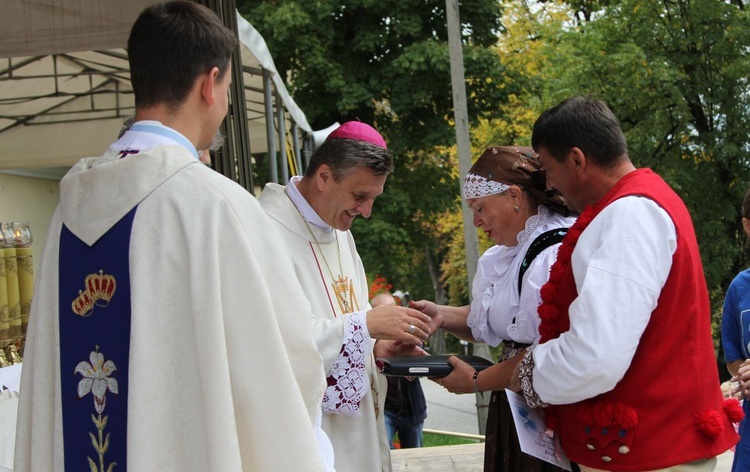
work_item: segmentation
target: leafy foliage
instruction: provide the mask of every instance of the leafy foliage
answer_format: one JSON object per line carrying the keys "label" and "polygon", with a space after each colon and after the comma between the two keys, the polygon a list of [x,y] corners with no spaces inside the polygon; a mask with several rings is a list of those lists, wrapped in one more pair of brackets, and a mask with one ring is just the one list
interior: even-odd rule
{"label": "leafy foliage", "polygon": [[[476,156],[489,145],[527,144],[534,119],[544,109],[574,94],[593,94],[607,101],[621,121],[635,165],[651,167],[673,186],[686,203],[694,220],[717,324],[724,290],[735,274],[746,265],[739,212],[742,196],[750,184],[750,90],[747,73],[750,68],[750,1],[741,0],[468,0],[461,2],[466,81],[473,151]],[[356,221],[353,230],[368,272],[386,275],[395,285],[410,290],[413,298],[431,298],[430,291],[445,283],[452,304],[468,302],[455,153],[446,22],[443,0],[321,0],[314,2],[283,0],[238,2],[240,9],[267,40],[279,70],[289,78],[293,95],[317,130],[334,122],[357,118],[374,123],[385,136],[396,159],[396,172],[390,177],[369,221]],[[442,276],[430,278],[425,266],[431,258],[438,262]]]}
{"label": "leafy foliage", "polygon": [[606,100],[620,119],[627,136],[631,157],[637,165],[650,167],[665,178],[686,202],[694,221],[714,310],[714,325],[717,326],[724,290],[733,277],[748,261],[743,257],[739,207],[750,180],[748,161],[750,149],[746,132],[750,115],[748,80],[750,32],[747,27],[748,5],[747,1],[685,0],[659,1],[636,0],[600,1],[575,0],[564,2],[542,2],[550,11],[564,4],[570,7],[567,20],[552,20],[539,9],[528,22],[538,33],[538,61],[546,66],[538,76],[528,76],[544,109],[573,94],[593,94]]}
{"label": "leafy foliage", "polygon": [[[384,275],[397,286],[409,290],[414,298],[432,298],[436,282],[428,273],[426,258],[437,257],[438,242],[431,239],[428,229],[439,213],[456,208],[455,204],[459,191],[456,167],[450,162],[449,147],[455,139],[449,53],[444,0],[320,0],[315,2],[284,0],[270,1],[246,0],[238,2],[239,10],[262,34],[273,54],[277,69],[288,78],[292,94],[315,129],[322,129],[334,122],[357,119],[374,124],[386,139],[395,159],[395,172],[387,181],[385,194],[376,201],[372,217],[367,221],[356,220],[352,228],[367,271]],[[494,47],[500,30],[500,3],[494,0],[467,0],[460,4],[469,113],[472,123],[498,116],[500,104],[506,102],[512,82]]]}

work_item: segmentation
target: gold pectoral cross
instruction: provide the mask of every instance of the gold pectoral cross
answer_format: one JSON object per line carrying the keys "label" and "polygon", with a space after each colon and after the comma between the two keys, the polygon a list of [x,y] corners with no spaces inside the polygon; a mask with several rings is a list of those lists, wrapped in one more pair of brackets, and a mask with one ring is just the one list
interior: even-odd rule
{"label": "gold pectoral cross", "polygon": [[340,274],[337,280],[333,281],[331,285],[335,294],[341,311],[345,314],[354,311],[350,308],[354,306],[357,311],[359,308],[358,303],[353,288],[353,281],[349,280],[348,276],[345,277]]}

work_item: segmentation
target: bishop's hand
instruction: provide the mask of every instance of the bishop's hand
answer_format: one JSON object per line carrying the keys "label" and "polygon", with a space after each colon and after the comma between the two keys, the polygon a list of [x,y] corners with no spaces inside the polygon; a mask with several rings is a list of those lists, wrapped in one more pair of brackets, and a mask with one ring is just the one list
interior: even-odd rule
{"label": "bishop's hand", "polygon": [[408,344],[419,346],[432,334],[429,327],[430,317],[414,309],[397,306],[387,306],[383,305],[374,308],[367,312],[366,321],[370,337],[381,340],[393,340]]}

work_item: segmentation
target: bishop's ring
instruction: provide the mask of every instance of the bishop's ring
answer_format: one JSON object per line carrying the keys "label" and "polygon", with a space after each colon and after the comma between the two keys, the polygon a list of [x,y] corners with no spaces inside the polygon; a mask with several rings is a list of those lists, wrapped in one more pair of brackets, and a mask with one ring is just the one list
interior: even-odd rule
{"label": "bishop's ring", "polygon": [[415,334],[414,333],[416,329],[417,328],[413,325],[410,325],[408,332],[411,334]]}

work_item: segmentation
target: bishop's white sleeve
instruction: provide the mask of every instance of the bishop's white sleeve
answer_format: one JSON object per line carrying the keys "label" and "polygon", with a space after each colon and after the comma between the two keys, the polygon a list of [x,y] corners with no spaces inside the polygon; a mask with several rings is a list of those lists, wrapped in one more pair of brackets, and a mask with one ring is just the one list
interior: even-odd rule
{"label": "bishop's white sleeve", "polygon": [[571,260],[578,296],[570,306],[570,330],[559,337],[537,346],[533,351],[533,390],[545,404],[570,404],[590,398],[613,389],[627,371],[671,269],[673,255],[676,249],[676,229],[669,215],[651,199],[633,196],[620,199],[607,206],[584,230],[573,252]]}
{"label": "bishop's white sleeve", "polygon": [[327,413],[336,413],[361,416],[359,409],[359,402],[370,389],[370,384],[366,369],[366,364],[372,352],[372,342],[367,327],[365,310],[345,315],[345,341],[337,358],[327,373],[327,386],[322,405],[323,411]]}

